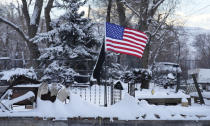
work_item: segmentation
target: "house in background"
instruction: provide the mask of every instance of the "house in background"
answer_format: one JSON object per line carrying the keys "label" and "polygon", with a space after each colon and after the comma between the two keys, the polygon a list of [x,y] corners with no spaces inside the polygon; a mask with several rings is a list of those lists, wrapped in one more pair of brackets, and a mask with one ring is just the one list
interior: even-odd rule
{"label": "house in background", "polygon": [[189,82],[193,82],[192,81],[192,75],[194,74],[196,75],[197,83],[200,84],[203,90],[210,91],[210,69],[203,69],[199,68],[197,69],[193,69],[188,71],[188,75],[189,79],[187,80],[191,80],[191,81],[187,81]]}
{"label": "house in background", "polygon": [[180,75],[182,71],[179,65],[180,64],[168,62],[158,62],[156,63],[155,63],[153,71],[153,79],[154,83],[161,85],[167,88],[168,87],[172,87],[176,85],[178,84],[176,83],[180,83]]}

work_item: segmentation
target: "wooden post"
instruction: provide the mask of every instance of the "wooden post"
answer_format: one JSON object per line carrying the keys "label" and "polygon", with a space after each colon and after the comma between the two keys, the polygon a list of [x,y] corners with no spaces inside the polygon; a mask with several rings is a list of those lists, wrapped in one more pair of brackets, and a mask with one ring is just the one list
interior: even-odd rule
{"label": "wooden post", "polygon": [[136,83],[132,82],[130,84],[130,92],[129,90],[130,93],[129,94],[134,97],[135,97],[135,84]]}
{"label": "wooden post", "polygon": [[177,82],[176,93],[177,93],[180,88],[180,73],[177,73],[177,79],[176,84]]}
{"label": "wooden post", "polygon": [[122,90],[120,90],[120,100],[122,100]]}
{"label": "wooden post", "polygon": [[200,101],[200,104],[205,104],[203,97],[199,88],[199,86],[197,82],[196,75],[194,74],[192,74],[193,80],[195,84],[195,86],[197,90]]}
{"label": "wooden post", "polygon": [[111,88],[111,105],[115,104],[114,103],[114,85],[112,81]]}
{"label": "wooden post", "polygon": [[130,94],[130,83],[128,83],[128,94]]}
{"label": "wooden post", "polygon": [[90,14],[91,8],[89,4],[88,9],[88,19],[90,19]]}

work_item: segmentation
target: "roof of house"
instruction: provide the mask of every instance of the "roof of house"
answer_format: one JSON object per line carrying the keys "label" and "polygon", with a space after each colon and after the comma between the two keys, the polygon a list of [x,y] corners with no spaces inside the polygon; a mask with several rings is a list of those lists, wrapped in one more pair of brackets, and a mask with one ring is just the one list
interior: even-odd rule
{"label": "roof of house", "polygon": [[32,79],[37,79],[36,73],[35,72],[33,68],[28,69],[22,68],[13,68],[15,69],[7,70],[0,72],[0,80],[4,80],[8,81],[14,76],[22,75]]}
{"label": "roof of house", "polygon": [[202,69],[198,68],[200,69],[193,69],[188,71],[189,76],[190,75],[195,74],[197,74],[197,82],[200,83],[210,83],[210,69]]}
{"label": "roof of house", "polygon": [[31,68],[32,69],[17,68],[15,69],[13,69],[0,72],[0,81],[3,82],[5,82],[0,84],[1,85],[3,85],[8,83],[9,85],[9,83],[18,84],[30,84],[28,83],[38,84],[41,82],[37,81],[37,77],[35,71]]}
{"label": "roof of house", "polygon": [[155,70],[154,68],[155,71],[164,72],[180,73],[182,72],[180,67],[179,64],[175,63],[167,62],[159,62],[155,63]]}

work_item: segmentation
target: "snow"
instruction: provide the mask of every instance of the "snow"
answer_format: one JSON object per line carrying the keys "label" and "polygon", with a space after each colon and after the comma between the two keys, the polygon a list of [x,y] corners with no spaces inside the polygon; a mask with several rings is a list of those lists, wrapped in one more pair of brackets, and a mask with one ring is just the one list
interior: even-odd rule
{"label": "snow", "polygon": [[158,62],[155,64],[155,68],[154,71],[159,71],[164,72],[168,71],[172,72],[176,72],[180,73],[181,71],[181,69],[178,64],[169,62]]}
{"label": "snow", "polygon": [[200,69],[199,72],[198,79],[198,83],[210,83],[210,76],[209,78],[210,73],[210,69]]}
{"label": "snow", "polygon": [[33,68],[28,69],[22,68],[15,68],[17,69],[13,69],[6,71],[4,71],[0,72],[0,76],[1,74],[2,76],[0,79],[1,80],[8,80],[6,81],[10,80],[10,78],[16,75],[25,75],[25,76],[33,79],[37,79],[36,73],[35,72]]}
{"label": "snow", "polygon": [[[143,89],[140,91],[141,90],[137,90],[135,93],[136,98],[141,99],[156,98],[190,98],[190,96],[185,94],[181,91],[180,91],[176,93],[175,94],[175,89],[173,90],[164,89],[156,87],[157,88],[149,89]],[[151,90],[154,90],[154,94],[150,93],[153,91]]]}
{"label": "snow", "polygon": [[170,72],[167,76],[167,78],[171,79],[175,79],[175,76],[171,73]]}
{"label": "snow", "polygon": [[185,98],[182,98],[182,102],[187,102],[189,101]]}
{"label": "snow", "polygon": [[13,87],[38,87],[42,84],[20,84],[15,86]]}
{"label": "snow", "polygon": [[[57,100],[53,103],[50,101],[44,101],[38,98],[37,99],[37,108],[30,110],[24,110],[18,109],[13,111],[12,113],[8,112],[0,112],[0,117],[33,117],[54,118],[57,120],[65,120],[68,118],[80,117],[81,118],[95,118],[100,117],[105,118],[109,117],[110,119],[114,118],[118,118],[120,120],[209,120],[210,118],[210,108],[209,110],[210,101],[206,99],[205,100],[206,105],[201,105],[193,103],[191,106],[185,107],[178,105],[174,106],[154,105],[150,105],[147,101],[143,100],[139,101],[138,99],[140,96],[146,98],[175,98],[179,97],[182,98],[182,102],[187,101],[186,98],[189,98],[189,95],[186,95],[181,92],[175,93],[174,94],[174,90],[164,89],[157,87],[151,87],[153,88],[148,90],[136,91],[136,98],[133,97],[126,93],[126,88],[123,92],[123,99],[115,104],[107,107],[103,107],[95,104],[99,101],[95,101],[95,103],[90,103],[88,96],[85,102],[84,95],[83,97],[85,91],[89,97],[88,91],[80,90],[76,89],[70,89],[70,100],[66,104],[61,102]],[[92,91],[97,90],[100,86],[97,85],[92,87]],[[92,94],[93,95],[100,96],[99,92],[94,92],[98,94]],[[152,96],[151,91],[153,89],[155,92]],[[124,82],[122,86],[127,86]],[[92,96],[92,102],[95,100]],[[102,87],[101,92],[104,91]],[[101,95],[103,96],[103,92]]]}
{"label": "snow", "polygon": [[[201,92],[203,97],[206,98],[210,98],[210,92]],[[198,93],[197,92],[193,92],[189,94],[191,96],[198,97]]]}
{"label": "snow", "polygon": [[[139,101],[135,98],[127,94],[125,94],[123,99],[119,102],[111,106],[104,108],[106,107],[101,107],[90,104],[82,100],[78,95],[71,93],[70,94],[70,102],[66,104],[63,103],[58,100],[57,100],[53,103],[49,101],[43,101],[38,98],[37,101],[37,108],[29,111],[13,111],[13,113],[5,112],[0,112],[0,117],[30,117],[32,116],[48,118],[49,117],[54,117],[58,120],[77,117],[87,117],[91,118],[91,117],[95,118],[100,117],[108,117],[112,118],[116,117],[120,120],[198,120],[200,119],[205,120],[209,120],[210,118],[210,111],[209,106],[201,105],[194,105],[187,107],[182,107],[181,105],[173,106],[163,106],[149,105],[145,100]],[[155,115],[159,115],[158,119]],[[198,116],[204,116],[199,118]]]}
{"label": "snow", "polygon": [[0,60],[9,60],[11,58],[9,57],[0,57]]}

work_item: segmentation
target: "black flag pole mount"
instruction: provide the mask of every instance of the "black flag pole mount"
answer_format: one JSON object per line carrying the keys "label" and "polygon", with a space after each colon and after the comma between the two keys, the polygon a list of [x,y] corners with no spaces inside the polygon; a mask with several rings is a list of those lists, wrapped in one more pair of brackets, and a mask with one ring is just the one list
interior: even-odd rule
{"label": "black flag pole mount", "polygon": [[104,89],[104,106],[107,107],[107,75],[106,64],[106,60],[105,45],[105,39],[104,39],[102,44],[100,53],[97,61],[93,71],[93,78],[94,78],[96,79],[98,84],[100,85],[102,84],[101,79],[102,69],[104,63],[105,66],[105,72],[104,70],[105,74],[105,78]]}
{"label": "black flag pole mount", "polygon": [[100,55],[99,53],[98,59],[94,68],[93,73],[93,78],[95,78],[96,79],[98,84],[100,85],[101,83],[100,79],[101,77],[103,63],[105,62],[105,45],[104,40],[101,47]]}

